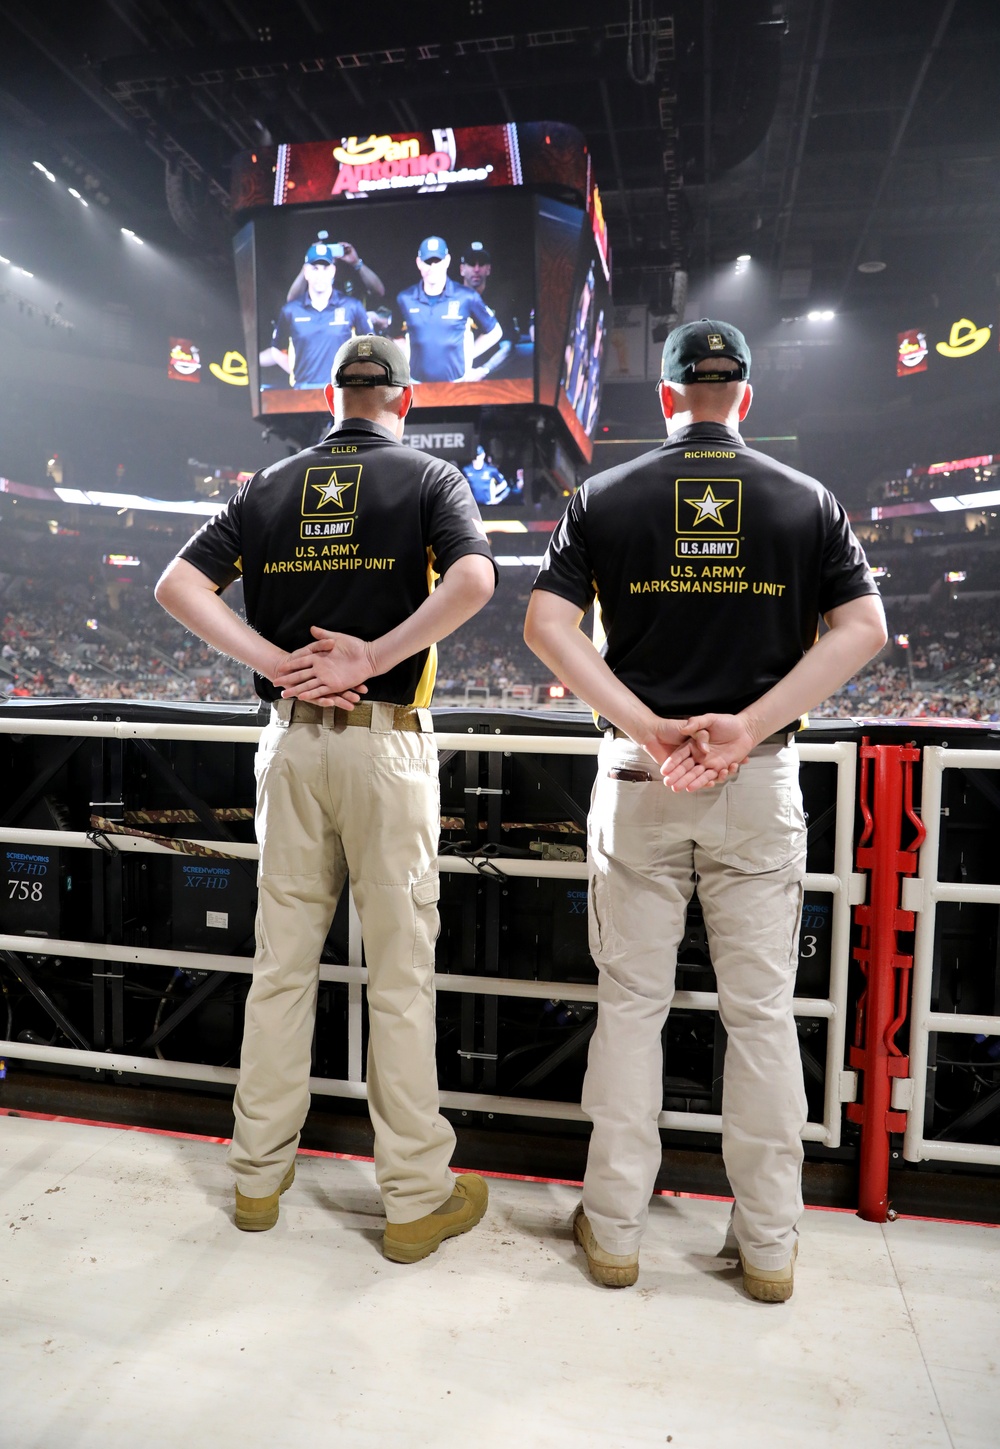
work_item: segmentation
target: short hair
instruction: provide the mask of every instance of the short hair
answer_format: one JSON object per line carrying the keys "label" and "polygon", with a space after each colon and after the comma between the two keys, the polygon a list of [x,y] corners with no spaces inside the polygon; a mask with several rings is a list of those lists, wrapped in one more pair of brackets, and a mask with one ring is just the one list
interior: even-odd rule
{"label": "short hair", "polygon": [[[364,387],[339,387],[334,383],[334,390],[340,401],[341,409],[345,414],[367,416],[372,412],[395,411],[395,406],[405,390],[400,386],[386,384]],[[384,371],[379,365],[371,362],[357,361],[347,365],[352,370],[356,368],[368,375],[373,375]],[[346,405],[348,397],[358,399],[358,406],[352,407]]]}

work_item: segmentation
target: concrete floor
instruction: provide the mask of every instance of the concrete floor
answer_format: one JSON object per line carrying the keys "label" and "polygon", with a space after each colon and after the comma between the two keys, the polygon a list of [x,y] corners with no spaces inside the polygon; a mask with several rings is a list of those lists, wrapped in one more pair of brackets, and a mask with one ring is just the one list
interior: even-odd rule
{"label": "concrete floor", "polygon": [[661,1196],[654,1203],[636,1288],[613,1293],[592,1283],[567,1227],[579,1191],[566,1185],[491,1179],[491,1207],[481,1226],[416,1266],[396,1266],[381,1258],[379,1204],[371,1163],[302,1153],[276,1229],[252,1236],[235,1231],[231,1219],[232,1190],[221,1142],[55,1120],[6,1115],[0,1121],[0,1228],[7,1238],[0,1268],[0,1449],[364,1449],[614,1449],[672,1444],[673,1449],[915,1449],[919,1446],[995,1449],[1000,1442],[1000,1234],[993,1228],[901,1219],[882,1229],[846,1213],[810,1210],[804,1220],[794,1299],[769,1307],[743,1297],[732,1259],[724,1255],[727,1203]]}

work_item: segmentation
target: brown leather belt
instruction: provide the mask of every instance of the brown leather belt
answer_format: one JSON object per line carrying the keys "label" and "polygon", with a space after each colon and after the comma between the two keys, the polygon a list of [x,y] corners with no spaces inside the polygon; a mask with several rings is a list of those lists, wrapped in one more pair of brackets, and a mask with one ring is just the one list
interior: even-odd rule
{"label": "brown leather belt", "polygon": [[[292,702],[291,721],[301,723],[321,723],[332,722],[335,728],[348,727],[371,728],[375,702],[365,701],[358,704],[350,711],[339,708],[332,709],[297,699]],[[421,722],[418,709],[412,706],[393,705],[392,729],[421,733]]]}

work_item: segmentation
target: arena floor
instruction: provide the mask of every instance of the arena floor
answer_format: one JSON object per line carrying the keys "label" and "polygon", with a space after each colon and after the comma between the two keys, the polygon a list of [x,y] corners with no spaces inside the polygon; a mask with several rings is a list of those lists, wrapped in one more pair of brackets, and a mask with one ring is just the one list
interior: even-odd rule
{"label": "arena floor", "polygon": [[378,1248],[382,1223],[371,1163],[302,1153],[275,1231],[245,1236],[232,1227],[230,1182],[221,1142],[14,1115],[0,1122],[0,1204],[4,1234],[0,1441],[6,1449],[316,1449],[319,1445],[348,1449],[624,1449],[671,1444],[676,1449],[918,1449],[994,1449],[1000,1438],[1000,1235],[995,1228],[901,1219],[883,1229],[843,1212],[807,1212],[794,1297],[788,1305],[766,1307],[744,1297],[724,1243],[729,1206],[718,1201],[660,1196],[654,1204],[637,1288],[615,1293],[592,1284],[566,1226],[579,1191],[570,1185],[493,1179],[491,1208],[481,1227],[411,1268],[385,1262]]}

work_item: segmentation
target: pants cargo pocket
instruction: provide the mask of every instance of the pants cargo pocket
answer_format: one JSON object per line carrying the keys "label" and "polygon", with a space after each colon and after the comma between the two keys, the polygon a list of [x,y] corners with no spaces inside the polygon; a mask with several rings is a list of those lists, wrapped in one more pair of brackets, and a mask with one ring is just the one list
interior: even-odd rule
{"label": "pants cargo pocket", "polygon": [[440,929],[438,906],[440,895],[440,880],[438,870],[432,869],[413,882],[411,888],[415,928],[413,958],[414,964],[433,965],[435,956],[435,945]]}

